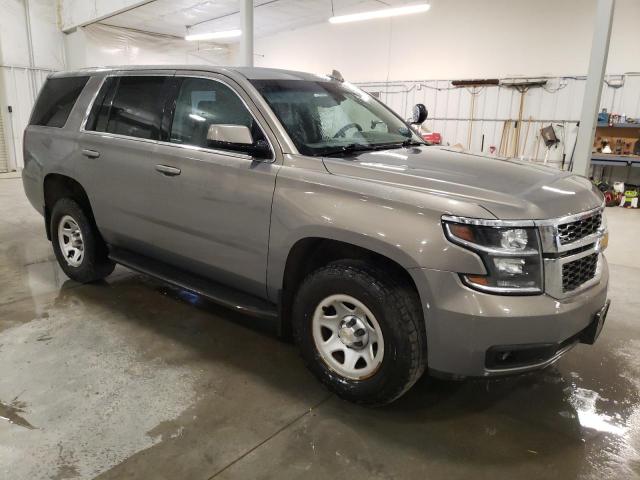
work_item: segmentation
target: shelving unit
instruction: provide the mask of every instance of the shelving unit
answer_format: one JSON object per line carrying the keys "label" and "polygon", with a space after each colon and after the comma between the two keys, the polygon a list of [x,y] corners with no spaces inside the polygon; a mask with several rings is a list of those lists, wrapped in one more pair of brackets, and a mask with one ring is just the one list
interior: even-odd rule
{"label": "shelving unit", "polygon": [[611,125],[610,125],[606,122],[598,122],[597,127],[600,128],[633,128],[640,129],[640,124],[638,123],[627,123],[629,122],[622,123],[618,123]]}
{"label": "shelving unit", "polygon": [[612,166],[640,167],[640,156],[636,155],[617,155],[613,154],[593,153],[591,159],[592,157],[592,164],[597,165]]}
{"label": "shelving unit", "polygon": [[[629,153],[625,153],[615,152],[616,145],[612,140],[624,139],[625,144],[631,144],[631,149],[640,138],[640,124],[636,123],[617,123],[612,125],[602,122],[598,122],[594,142],[594,147],[597,147],[598,139],[608,139],[610,147],[615,151],[612,153],[593,152],[591,158],[591,162],[594,167],[594,176],[597,177],[595,170],[596,167],[600,167],[599,178],[604,180],[605,176],[609,181],[618,180],[629,182],[634,167],[640,167],[640,155],[636,155]],[[622,174],[619,169],[614,169],[614,167],[626,167],[626,174]]]}

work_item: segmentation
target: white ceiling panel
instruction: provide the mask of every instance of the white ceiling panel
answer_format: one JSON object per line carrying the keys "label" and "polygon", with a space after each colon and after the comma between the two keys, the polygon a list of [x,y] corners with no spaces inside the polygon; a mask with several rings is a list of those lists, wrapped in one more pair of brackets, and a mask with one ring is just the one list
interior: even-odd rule
{"label": "white ceiling panel", "polygon": [[[200,33],[240,29],[239,0],[157,0],[101,22],[110,25],[182,37],[188,33]],[[280,32],[327,21],[333,12],[337,15],[384,8],[409,3],[404,0],[334,0],[332,5],[331,0],[254,0],[254,27],[256,37],[265,36]],[[237,38],[224,41],[230,43],[238,42]]]}

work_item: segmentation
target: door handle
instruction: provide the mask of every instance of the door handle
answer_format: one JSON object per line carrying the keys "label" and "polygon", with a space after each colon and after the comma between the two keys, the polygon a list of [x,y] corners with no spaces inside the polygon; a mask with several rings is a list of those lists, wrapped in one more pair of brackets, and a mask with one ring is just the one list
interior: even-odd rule
{"label": "door handle", "polygon": [[181,174],[181,170],[178,168],[170,166],[159,164],[155,166],[156,171],[157,171],[167,176],[176,176]]}
{"label": "door handle", "polygon": [[82,152],[83,155],[89,158],[96,158],[100,157],[100,152],[93,150],[87,149],[83,149]]}

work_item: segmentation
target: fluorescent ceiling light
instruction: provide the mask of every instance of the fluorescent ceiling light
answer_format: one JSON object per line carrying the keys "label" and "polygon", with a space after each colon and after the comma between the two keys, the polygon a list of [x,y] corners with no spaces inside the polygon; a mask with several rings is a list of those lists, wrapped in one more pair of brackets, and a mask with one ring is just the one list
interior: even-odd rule
{"label": "fluorescent ceiling light", "polygon": [[224,31],[204,33],[187,35],[183,38],[188,41],[194,41],[207,40],[238,37],[242,35],[242,30],[230,30],[228,31]]}
{"label": "fluorescent ceiling light", "polygon": [[384,9],[359,13],[346,15],[336,16],[329,18],[329,22],[335,24],[382,18],[419,13],[425,12],[430,9],[430,4],[416,4],[418,5],[413,5],[395,8]]}

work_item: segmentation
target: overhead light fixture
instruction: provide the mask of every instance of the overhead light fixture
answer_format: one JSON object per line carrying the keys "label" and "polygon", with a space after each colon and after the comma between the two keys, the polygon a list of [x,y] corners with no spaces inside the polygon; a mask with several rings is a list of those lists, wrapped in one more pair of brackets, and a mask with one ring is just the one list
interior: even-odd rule
{"label": "overhead light fixture", "polygon": [[384,9],[359,13],[330,17],[328,22],[335,24],[383,18],[426,12],[430,9],[430,4],[422,4],[412,5],[401,7]]}
{"label": "overhead light fixture", "polygon": [[242,35],[242,31],[238,29],[236,30],[223,31],[195,34],[187,35],[183,38],[188,41],[197,41],[218,39],[231,38],[238,37]]}

